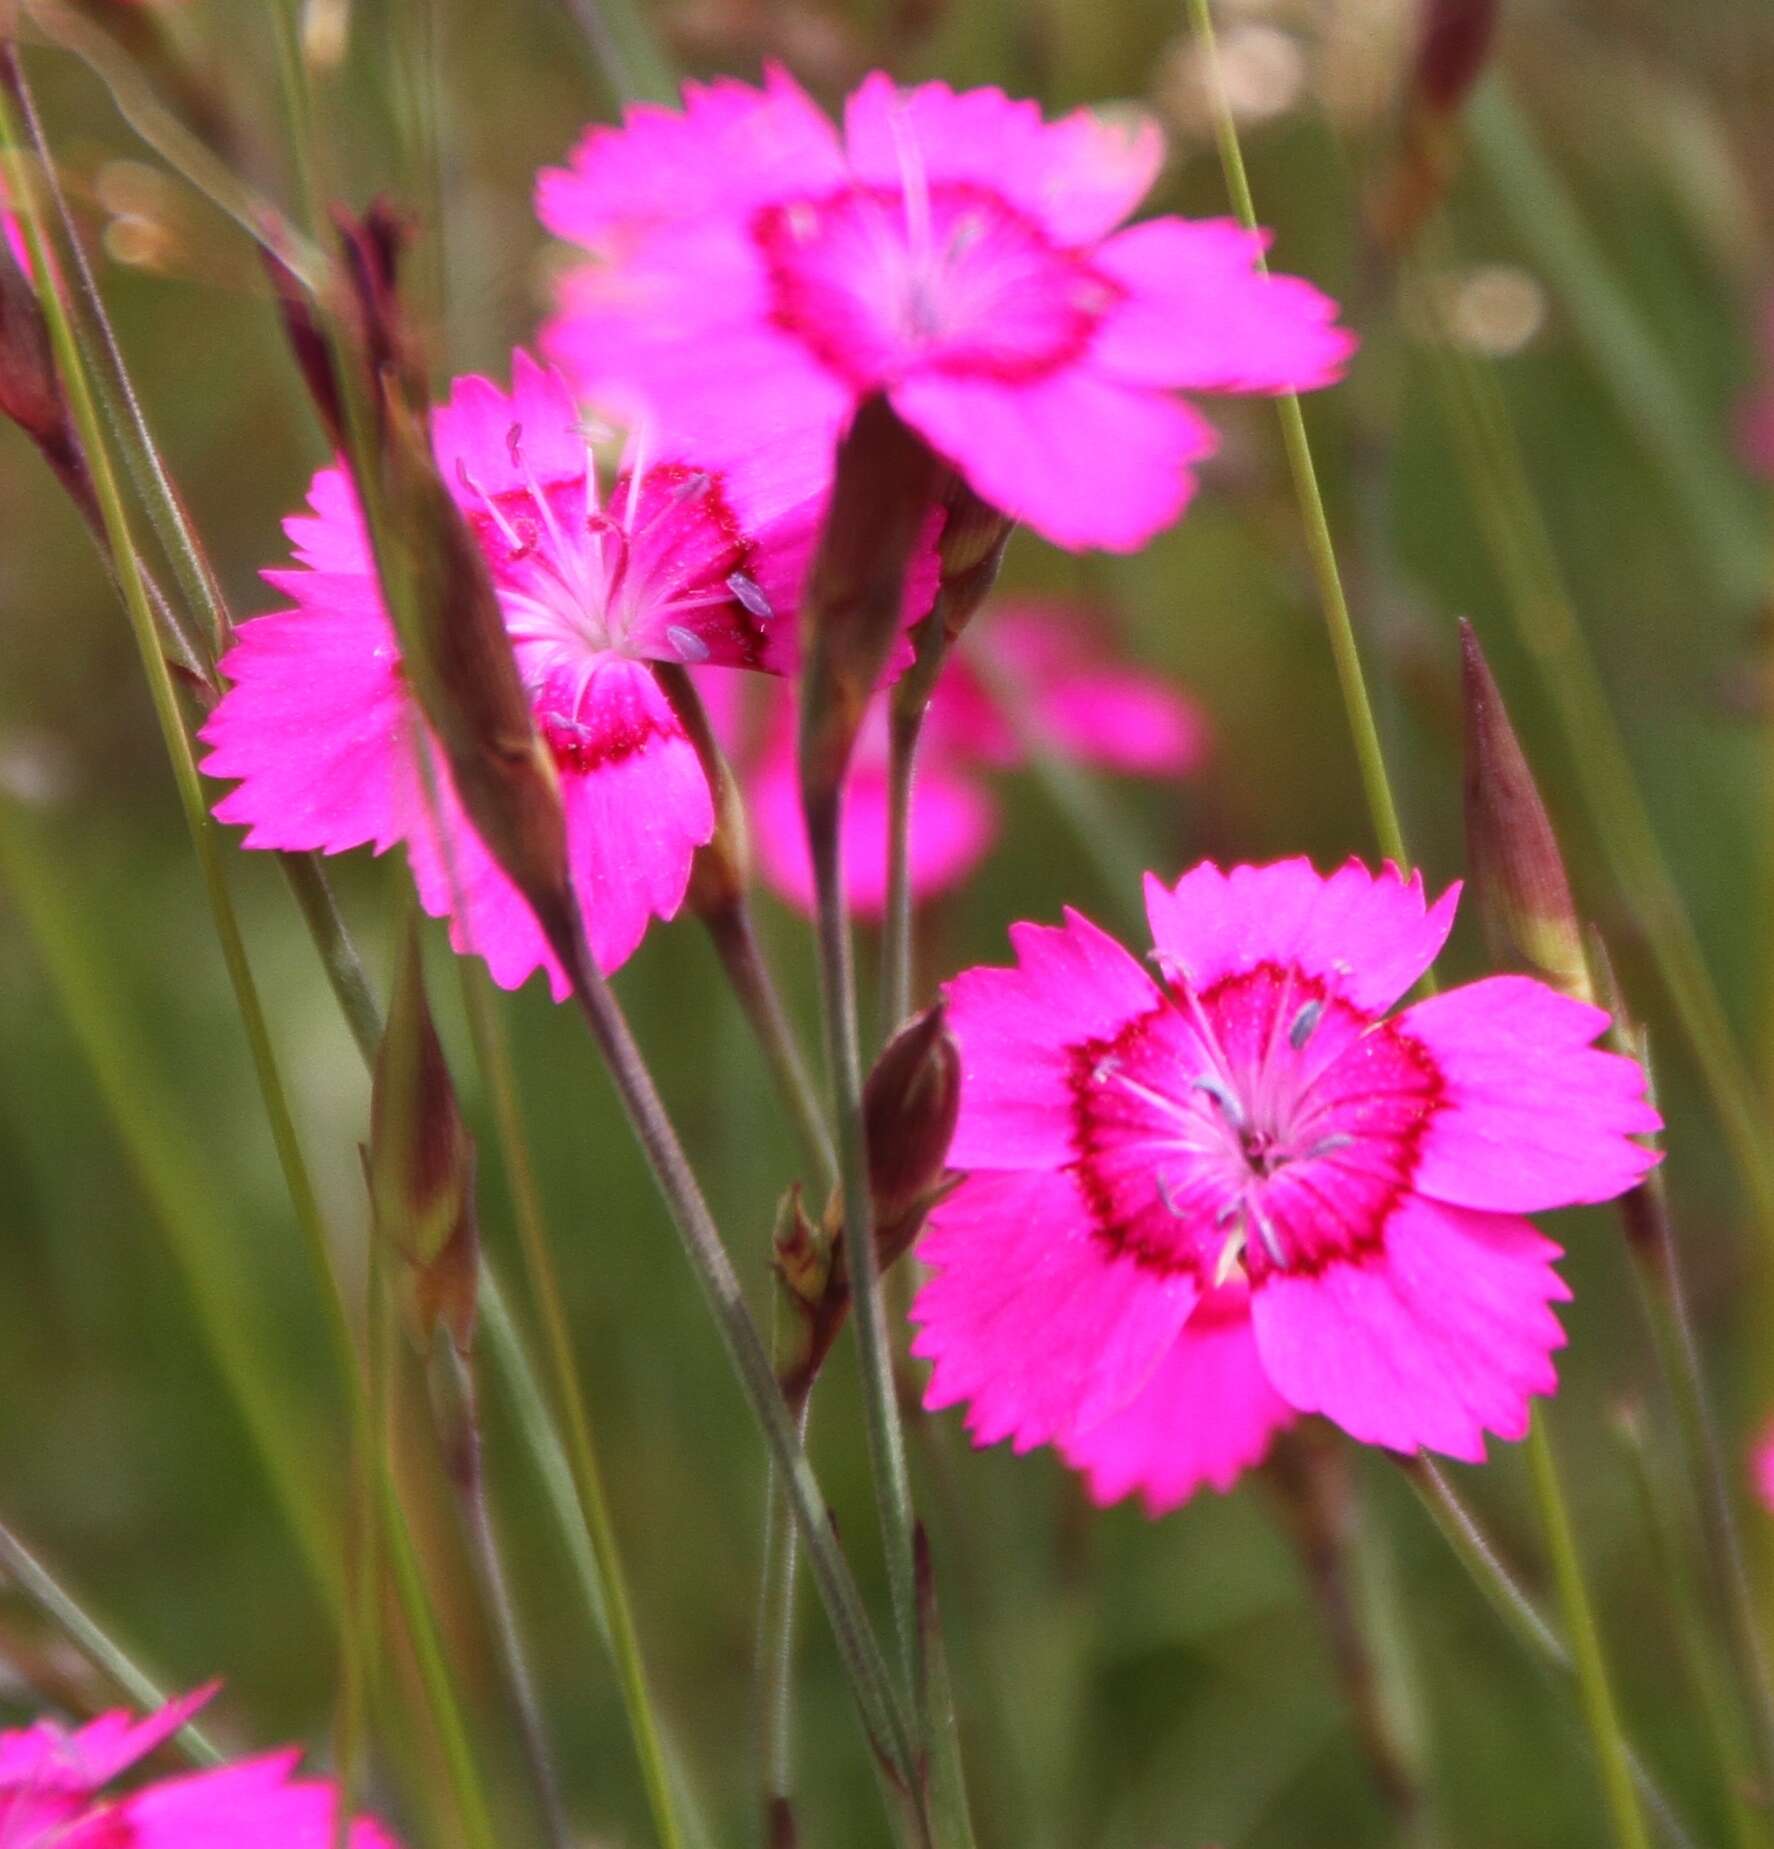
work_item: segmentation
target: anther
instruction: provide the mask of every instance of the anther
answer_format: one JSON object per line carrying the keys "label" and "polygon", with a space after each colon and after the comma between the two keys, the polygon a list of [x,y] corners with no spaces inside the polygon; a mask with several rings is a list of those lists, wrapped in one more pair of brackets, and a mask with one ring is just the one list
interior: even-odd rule
{"label": "anther", "polygon": [[773,607],[760,585],[746,573],[736,570],[726,578],[727,587],[743,608],[757,620],[765,622],[772,620],[775,614]]}
{"label": "anther", "polygon": [[1217,1288],[1225,1285],[1235,1272],[1240,1270],[1247,1237],[1245,1226],[1241,1223],[1221,1248],[1213,1275],[1213,1285]]}
{"label": "anther", "polygon": [[689,629],[678,625],[668,625],[665,631],[666,637],[681,661],[691,664],[703,663],[709,659],[710,651],[706,642]]}
{"label": "anther", "polygon": [[1214,1099],[1229,1122],[1236,1128],[1242,1130],[1246,1121],[1244,1111],[1237,1097],[1223,1081],[1215,1075],[1205,1074],[1197,1076],[1191,1080],[1191,1089],[1202,1091]]}
{"label": "anther", "polygon": [[1321,1020],[1324,1010],[1324,1001],[1315,999],[1304,1004],[1295,1016],[1289,1028],[1289,1042],[1295,1051],[1303,1049]]}
{"label": "anther", "polygon": [[1276,1229],[1254,1200],[1249,1206],[1250,1216],[1255,1222],[1264,1250],[1273,1264],[1280,1269],[1285,1269],[1287,1262]]}

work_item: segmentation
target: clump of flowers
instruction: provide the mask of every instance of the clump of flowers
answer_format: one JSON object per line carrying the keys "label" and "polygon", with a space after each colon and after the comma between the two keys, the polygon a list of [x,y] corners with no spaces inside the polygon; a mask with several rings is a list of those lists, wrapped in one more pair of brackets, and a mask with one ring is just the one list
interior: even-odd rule
{"label": "clump of flowers", "polygon": [[[319,1849],[334,1842],[339,1795],[331,1782],[294,1777],[300,1754],[291,1748],[215,1768],[156,1780],[123,1794],[106,1798],[103,1790],[169,1740],[215,1693],[213,1685],[172,1702],[140,1721],[121,1711],[107,1713],[75,1731],[45,1719],[21,1730],[0,1732],[0,1841],[9,1849],[198,1849],[198,1845],[251,1845],[253,1849]],[[344,1834],[348,1849],[397,1849],[394,1839],[372,1820],[357,1819]]]}
{"label": "clump of flowers", "polygon": [[1562,1333],[1550,1306],[1568,1295],[1552,1266],[1559,1253],[1522,1215],[1619,1195],[1657,1159],[1635,1139],[1661,1127],[1637,1062],[1593,1047],[1608,1016],[1529,977],[1499,975],[1387,1012],[1430,966],[1452,924],[1457,888],[1429,907],[1420,880],[1350,862],[1326,878],[1294,859],[1266,866],[1197,866],[1171,887],[1149,877],[1145,896],[1155,947],[1149,969],[1076,912],[1061,927],[1015,926],[1016,969],[972,969],[948,984],[950,1020],[964,1060],[962,1108],[950,1160],[968,1179],[936,1212],[919,1251],[934,1273],[915,1302],[916,1352],[935,1362],[927,1404],[964,1404],[978,1442],[1056,1443],[1103,1503],[1140,1489],[1154,1511],[1175,1506],[1203,1482],[1224,1489],[1297,1413],[1321,1413],[1366,1443],[1480,1460],[1486,1435],[1522,1437],[1532,1396],[1551,1392]]}
{"label": "clump of flowers", "polygon": [[[1114,663],[1096,641],[1099,613],[1045,601],[1008,601],[983,612],[946,666],[924,720],[910,826],[908,865],[913,898],[927,900],[962,884],[988,852],[998,829],[997,803],[982,773],[1015,769],[1027,761],[1029,740],[1104,770],[1154,778],[1183,777],[1198,767],[1208,748],[1207,720],[1194,701],[1156,675]],[[792,710],[784,700],[775,704],[757,766],[748,780],[760,871],[771,886],[805,913],[814,910],[812,871],[799,809]],[[885,906],[889,812],[886,697],[878,697],[865,720],[852,761],[843,816],[843,857],[849,906],[860,917],[879,917]]]}
{"label": "clump of flowers", "polygon": [[[781,673],[795,662],[795,606],[830,483],[830,460],[808,442],[783,441],[718,464],[670,439],[634,435],[606,492],[581,412],[558,377],[517,353],[509,395],[483,377],[461,378],[431,424],[437,464],[486,556],[520,674],[559,775],[573,878],[596,962],[608,973],[634,952],[652,917],[671,918],[682,905],[695,849],[710,838],[715,818],[703,766],[650,664],[705,665]],[[528,907],[472,830],[437,752],[420,756],[421,733],[353,487],[337,465],[315,475],[308,513],[286,522],[297,565],[264,575],[294,606],[242,625],[221,669],[234,685],[204,726],[207,774],[239,783],[215,808],[220,820],[248,825],[247,846],[332,852],[404,842],[425,909],[450,919],[455,948],[480,955],[506,988],[544,968],[557,999],[569,986]],[[914,570],[906,614],[919,616],[934,596],[934,557],[924,554]]]}
{"label": "clump of flowers", "polygon": [[984,500],[1064,546],[1134,549],[1178,516],[1193,489],[1192,467],[1215,448],[1213,427],[1177,392],[1271,392],[1315,388],[1337,378],[1353,344],[1327,298],[1306,282],[1260,269],[1265,239],[1230,222],[1161,217],[1124,227],[1159,172],[1163,142],[1149,119],[1078,112],[1053,122],[994,88],[958,93],[937,82],[904,91],[875,73],[848,98],[841,133],[783,70],[771,70],[761,91],[733,81],[685,88],[683,111],[635,105],[620,128],[591,128],[565,167],[541,175],[537,209],[550,230],[593,251],[596,261],[568,274],[543,344],[585,390],[639,393],[681,428],[740,442],[786,426],[812,426],[834,439],[862,401],[878,393]]}

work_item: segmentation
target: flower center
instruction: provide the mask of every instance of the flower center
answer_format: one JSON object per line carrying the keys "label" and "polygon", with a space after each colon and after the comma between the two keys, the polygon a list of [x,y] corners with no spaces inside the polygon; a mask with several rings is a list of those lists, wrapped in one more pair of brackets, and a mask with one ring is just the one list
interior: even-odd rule
{"label": "flower center", "polygon": [[923,369],[1016,382],[1041,377],[1076,357],[1120,292],[1077,254],[1054,245],[1040,228],[990,188],[958,181],[924,187],[910,173],[903,188],[859,187],[763,209],[752,229],[766,265],[775,323],[810,347],[826,366],[860,388],[876,387]]}
{"label": "flower center", "polygon": [[1255,1285],[1274,1270],[1311,1270],[1376,1244],[1414,1169],[1416,1146],[1439,1097],[1439,1077],[1425,1051],[1393,1024],[1366,1016],[1302,973],[1267,963],[1198,993],[1179,975],[1161,1005],[1107,1041],[1079,1049],[1074,1114],[1075,1171],[1101,1238],[1144,1265],[1166,1272],[1191,1271],[1206,1288],[1244,1274]]}
{"label": "flower center", "polygon": [[524,485],[490,492],[464,467],[457,471],[468,502],[466,514],[486,557],[520,672],[545,721],[568,735],[579,724],[585,696],[598,664],[610,655],[693,664],[707,661],[717,642],[725,659],[745,660],[762,652],[762,625],[775,614],[749,570],[753,548],[725,502],[717,476],[671,461],[649,467],[638,444],[601,506],[595,464],[588,450],[584,472],[540,482],[523,461],[521,426],[514,426],[507,440]]}

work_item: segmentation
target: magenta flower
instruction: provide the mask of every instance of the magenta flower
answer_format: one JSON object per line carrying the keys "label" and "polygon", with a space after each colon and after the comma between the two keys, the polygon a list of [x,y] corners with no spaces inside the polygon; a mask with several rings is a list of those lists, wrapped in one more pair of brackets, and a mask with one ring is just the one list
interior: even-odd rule
{"label": "magenta flower", "polygon": [[963,1106],[950,1160],[969,1177],[935,1215],[919,1253],[934,1272],[914,1304],[915,1352],[935,1362],[927,1405],[964,1403],[977,1442],[1057,1443],[1104,1503],[1139,1487],[1155,1511],[1176,1505],[1204,1481],[1224,1489],[1296,1413],[1321,1413],[1364,1442],[1480,1460],[1486,1435],[1521,1437],[1533,1395],[1553,1391],[1561,1329],[1549,1306],[1569,1295],[1552,1268],[1559,1251],[1522,1214],[1617,1196],[1657,1160],[1633,1138],[1660,1128],[1636,1062],[1591,1047],[1608,1017],[1525,976],[1496,976],[1386,1013],[1428,967],[1451,927],[1457,888],[1427,908],[1420,880],[1350,862],[1327,878],[1295,859],[1267,866],[1196,866],[1172,888],[1147,878],[1156,975],[1075,912],[1061,928],[1014,927],[1018,968],[969,970],[949,984],[950,1022],[964,1055]]}
{"label": "magenta flower", "polygon": [[1213,429],[1176,391],[1276,392],[1320,386],[1336,378],[1353,345],[1328,299],[1305,282],[1256,269],[1265,240],[1230,223],[1165,217],[1117,230],[1151,187],[1162,158],[1161,136],[1149,120],[1121,126],[1084,110],[1054,122],[994,89],[957,93],[938,83],[901,91],[883,74],[871,75],[847,102],[842,135],[784,71],[771,69],[761,92],[732,81],[685,88],[683,112],[636,105],[619,128],[590,129],[567,167],[540,175],[537,210],[551,231],[591,249],[599,261],[568,274],[543,344],[584,387],[640,392],[683,430],[712,430],[725,443],[803,422],[835,437],[863,398],[879,392],[983,498],[1066,548],[1133,549],[1178,517],[1194,485],[1190,467],[1214,449]]}
{"label": "magenta flower", "polygon": [[[560,380],[517,353],[510,396],[482,377],[460,378],[431,426],[438,466],[482,545],[537,722],[559,770],[572,871],[596,962],[610,972],[634,951],[652,917],[671,918],[682,904],[694,850],[712,834],[714,814],[702,766],[648,664],[657,661],[785,671],[795,663],[795,605],[829,486],[830,460],[813,444],[783,441],[716,468],[675,444],[634,438],[605,497],[577,408]],[[244,624],[221,667],[233,685],[204,727],[207,774],[240,782],[215,808],[221,821],[249,824],[248,847],[332,851],[404,841],[423,905],[450,920],[454,947],[484,956],[497,982],[510,989],[542,967],[558,1000],[568,987],[528,908],[467,823],[437,751],[435,806],[413,748],[418,729],[355,497],[345,470],[332,466],[313,479],[309,514],[286,522],[298,565],[264,574],[296,606]],[[935,557],[921,553],[908,594],[908,618],[923,613],[934,594]]]}
{"label": "magenta flower", "polygon": [[[214,1685],[173,1702],[139,1722],[119,1710],[71,1732],[48,1720],[0,1735],[0,1843],[7,1849],[219,1849],[223,1844],[265,1849],[323,1849],[333,1841],[338,1797],[331,1783],[292,1777],[300,1756],[293,1748],[210,1770],[158,1780],[119,1797],[101,1798],[101,1789],[163,1745],[214,1694]],[[373,1822],[359,1818],[348,1830],[349,1849],[397,1849],[394,1839]]]}
{"label": "magenta flower", "polygon": [[[930,899],[960,884],[983,859],[998,831],[997,803],[979,773],[1018,767],[1027,759],[1023,739],[996,690],[1008,687],[1025,707],[1025,723],[1053,749],[1112,771],[1157,778],[1183,776],[1197,767],[1208,749],[1206,718],[1189,698],[1154,675],[1115,664],[1091,644],[1103,621],[1095,612],[1032,600],[991,606],[970,626],[963,644],[948,661],[929,706],[918,760],[909,843],[910,884],[915,900]],[[800,810],[792,704],[777,703],[759,761],[748,782],[759,870],[772,887],[809,916],[814,908],[812,872]],[[888,743],[885,699],[877,699],[864,722],[846,790],[843,818],[843,859],[850,907],[858,917],[879,917],[885,907],[888,822]]]}

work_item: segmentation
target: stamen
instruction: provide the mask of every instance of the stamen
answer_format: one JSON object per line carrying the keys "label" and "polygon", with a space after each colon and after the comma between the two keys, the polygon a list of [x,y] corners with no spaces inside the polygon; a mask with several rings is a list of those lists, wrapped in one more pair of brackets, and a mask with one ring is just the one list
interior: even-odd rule
{"label": "stamen", "polygon": [[1156,1176],[1156,1190],[1164,1210],[1174,1218],[1182,1219],[1187,1216],[1188,1209],[1179,1201],[1175,1191],[1175,1185],[1161,1169]]}
{"label": "stamen", "polygon": [[1198,1075],[1191,1080],[1191,1089],[1201,1091],[1212,1097],[1233,1127],[1241,1131],[1246,1127],[1246,1120],[1244,1110],[1236,1095],[1224,1081],[1215,1075]]}
{"label": "stamen", "polygon": [[708,644],[691,630],[679,625],[667,625],[665,632],[666,637],[681,661],[690,664],[699,664],[707,661],[711,653]]}
{"label": "stamen", "polygon": [[514,470],[522,468],[522,451],[521,447],[523,430],[522,422],[514,422],[508,430],[506,439],[509,456]]}
{"label": "stamen", "polygon": [[484,487],[469,471],[465,459],[458,456],[456,465],[458,480],[466,491],[477,498],[517,556],[522,557],[533,549],[533,542],[526,543],[505,516],[498,504]]}
{"label": "stamen", "polygon": [[774,618],[775,611],[761,586],[745,572],[736,570],[727,576],[726,583],[734,598],[748,613],[761,622],[768,622]]}
{"label": "stamen", "polygon": [[1278,1269],[1286,1269],[1287,1261],[1276,1230],[1259,1205],[1252,1199],[1248,1204],[1250,1217],[1254,1220],[1265,1251],[1272,1262]]}
{"label": "stamen", "polygon": [[1316,1159],[1353,1145],[1354,1139],[1351,1135],[1340,1133],[1332,1133],[1318,1140],[1304,1152],[1304,1159]]}
{"label": "stamen", "polygon": [[928,179],[920,147],[906,120],[907,110],[903,100],[896,96],[889,120],[902,187],[908,245],[916,256],[928,253],[931,241],[931,221]]}
{"label": "stamen", "polygon": [[1289,1043],[1295,1051],[1302,1050],[1320,1022],[1324,1012],[1324,1003],[1320,998],[1305,1003],[1295,1016],[1288,1033]]}

